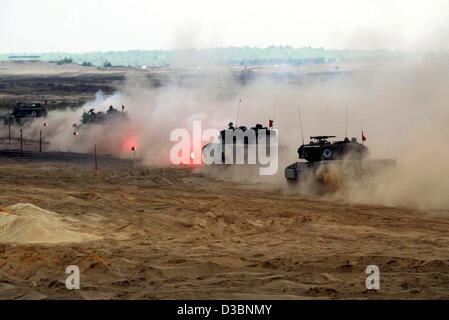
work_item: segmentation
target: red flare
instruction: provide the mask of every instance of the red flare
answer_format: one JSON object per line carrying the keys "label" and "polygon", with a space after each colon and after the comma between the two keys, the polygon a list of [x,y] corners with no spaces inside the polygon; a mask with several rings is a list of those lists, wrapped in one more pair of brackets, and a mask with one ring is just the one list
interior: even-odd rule
{"label": "red flare", "polygon": [[368,139],[365,137],[363,130],[362,132],[362,142],[364,142]]}

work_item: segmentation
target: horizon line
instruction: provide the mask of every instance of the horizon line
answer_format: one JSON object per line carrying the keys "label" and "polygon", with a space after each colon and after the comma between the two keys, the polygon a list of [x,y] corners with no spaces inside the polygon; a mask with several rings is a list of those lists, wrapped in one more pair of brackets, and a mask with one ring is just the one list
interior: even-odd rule
{"label": "horizon line", "polygon": [[[411,53],[415,51],[411,51],[385,48],[370,49],[362,48],[341,49],[321,47],[305,46],[297,47],[290,45],[272,45],[264,47],[260,46],[243,46],[222,46],[216,47],[194,48],[159,49],[128,49],[124,50],[116,49],[98,50],[82,51],[78,52],[69,50],[65,51],[32,51],[22,52],[18,51],[0,52],[0,55],[22,55],[41,54],[39,55],[48,54],[75,54],[73,55],[96,53],[125,52],[135,52],[139,51],[148,52],[166,52],[199,51],[231,49],[241,49],[245,48],[254,49],[265,49],[276,48],[281,49],[290,48],[295,50],[306,49],[330,51],[336,51],[340,52],[344,51],[353,52],[384,52],[407,53]],[[428,52],[439,51],[449,51],[449,50],[428,50]]]}

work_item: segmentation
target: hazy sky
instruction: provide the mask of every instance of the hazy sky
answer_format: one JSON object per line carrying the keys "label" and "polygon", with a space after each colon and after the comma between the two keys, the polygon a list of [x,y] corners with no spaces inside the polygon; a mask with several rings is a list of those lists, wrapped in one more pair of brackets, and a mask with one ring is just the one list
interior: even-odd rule
{"label": "hazy sky", "polygon": [[196,48],[226,46],[266,46],[270,45],[315,46],[330,48],[350,48],[371,49],[384,48],[410,50],[422,48],[449,49],[449,0],[228,0],[39,0],[0,0],[0,52],[40,52],[57,51],[80,52],[106,50]]}

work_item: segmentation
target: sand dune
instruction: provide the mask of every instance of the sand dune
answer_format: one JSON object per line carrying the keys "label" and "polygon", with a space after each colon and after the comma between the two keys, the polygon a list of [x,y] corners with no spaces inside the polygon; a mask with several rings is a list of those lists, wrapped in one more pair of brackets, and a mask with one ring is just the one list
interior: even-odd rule
{"label": "sand dune", "polygon": [[7,208],[9,210],[0,212],[0,243],[20,243],[24,244],[39,243],[74,243],[99,239],[98,237],[84,233],[71,230],[70,224],[57,214],[53,212],[45,210],[31,204],[18,203]]}

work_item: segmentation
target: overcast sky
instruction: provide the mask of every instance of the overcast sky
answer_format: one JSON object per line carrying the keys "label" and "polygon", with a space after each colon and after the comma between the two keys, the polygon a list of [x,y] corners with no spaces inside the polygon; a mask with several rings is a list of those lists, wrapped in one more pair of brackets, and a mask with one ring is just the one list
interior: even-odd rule
{"label": "overcast sky", "polygon": [[228,0],[36,0],[0,0],[0,52],[47,52],[51,51],[80,52],[103,50],[199,48],[225,46],[247,46],[291,45],[296,47],[309,46],[330,48],[387,49],[412,50],[423,48],[449,49],[449,0]]}

